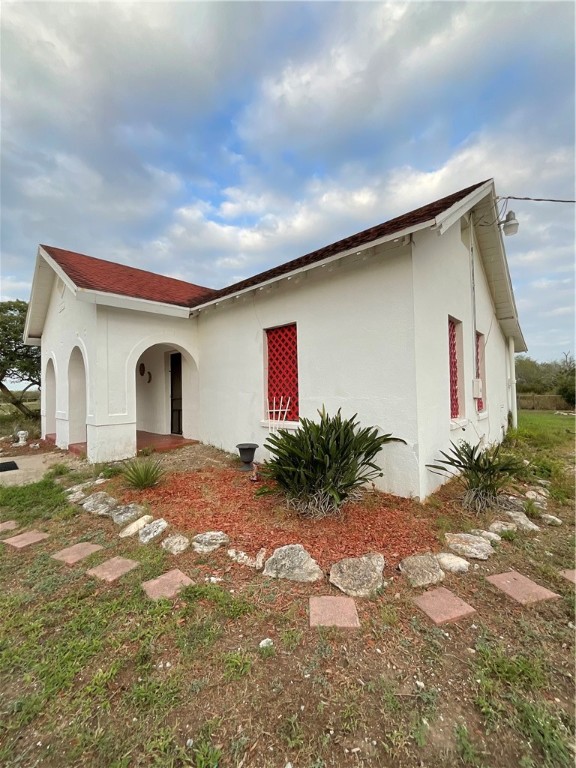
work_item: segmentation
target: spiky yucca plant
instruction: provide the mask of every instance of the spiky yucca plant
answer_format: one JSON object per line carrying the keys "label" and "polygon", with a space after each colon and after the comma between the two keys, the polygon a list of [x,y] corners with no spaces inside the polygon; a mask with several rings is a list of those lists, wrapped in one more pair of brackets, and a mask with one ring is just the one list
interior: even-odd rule
{"label": "spiky yucca plant", "polygon": [[458,443],[452,442],[450,452],[441,451],[442,459],[437,459],[438,463],[426,465],[435,473],[450,477],[456,477],[464,484],[465,491],[462,503],[464,507],[479,514],[492,507],[498,506],[500,494],[524,469],[520,460],[513,456],[501,453],[501,445],[483,449],[478,445],[474,446],[463,440]]}
{"label": "spiky yucca plant", "polygon": [[[324,409],[318,412],[321,420],[317,423],[303,417],[296,432],[281,429],[267,439],[265,446],[273,456],[262,468],[263,476],[276,482],[278,488],[287,496],[289,505],[296,509],[304,517],[320,518],[337,512],[342,503],[352,495],[365,483],[384,474],[374,460],[383,445],[392,441],[405,442],[389,434],[379,435],[376,428],[360,428],[355,416],[343,420],[340,409],[332,418]],[[273,490],[265,487],[264,492]]]}
{"label": "spiky yucca plant", "polygon": [[158,484],[165,472],[159,461],[148,458],[136,458],[129,461],[125,462],[122,473],[125,481],[130,487],[137,489],[143,489],[152,487]]}

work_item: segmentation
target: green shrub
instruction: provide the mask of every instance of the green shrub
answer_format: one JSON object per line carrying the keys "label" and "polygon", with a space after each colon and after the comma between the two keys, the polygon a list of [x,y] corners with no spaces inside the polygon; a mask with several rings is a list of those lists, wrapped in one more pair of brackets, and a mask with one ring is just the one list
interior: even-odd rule
{"label": "green shrub", "polygon": [[457,444],[452,442],[450,452],[441,451],[442,459],[437,459],[438,463],[426,465],[435,473],[450,477],[457,477],[464,484],[465,492],[463,499],[464,508],[472,510],[478,514],[491,507],[498,505],[498,496],[524,469],[522,462],[514,456],[501,453],[501,446],[499,445],[483,450],[479,445],[473,446],[465,441],[461,441]]}
{"label": "green shrub", "polygon": [[143,489],[152,487],[158,484],[165,472],[158,460],[152,460],[148,458],[136,458],[125,463],[122,472],[125,482],[131,487],[137,489]]}
{"label": "green shrub", "polygon": [[[319,424],[302,417],[299,428],[294,433],[281,429],[267,439],[265,446],[273,456],[264,466],[262,472],[265,478],[275,481],[280,491],[286,494],[289,504],[305,517],[320,518],[336,512],[344,501],[349,498],[365,483],[383,475],[374,460],[383,445],[392,441],[405,442],[388,434],[378,436],[377,428],[360,428],[355,416],[343,420],[340,410],[332,418],[322,408]],[[264,488],[262,492],[268,492],[271,488]]]}

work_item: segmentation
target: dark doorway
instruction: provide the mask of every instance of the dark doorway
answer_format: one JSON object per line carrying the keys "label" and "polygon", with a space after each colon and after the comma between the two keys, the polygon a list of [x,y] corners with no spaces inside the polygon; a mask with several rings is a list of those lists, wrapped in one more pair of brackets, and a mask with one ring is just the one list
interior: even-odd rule
{"label": "dark doorway", "polygon": [[182,435],[182,358],[180,353],[172,353],[170,356],[170,387],[171,409],[171,433],[174,434]]}

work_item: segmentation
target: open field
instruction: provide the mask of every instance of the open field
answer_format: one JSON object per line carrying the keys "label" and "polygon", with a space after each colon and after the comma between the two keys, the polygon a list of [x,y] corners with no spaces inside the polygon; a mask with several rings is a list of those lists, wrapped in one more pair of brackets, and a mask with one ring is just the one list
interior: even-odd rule
{"label": "open field", "polygon": [[[574,420],[567,417],[522,412],[520,427],[508,440],[514,451],[531,462],[532,477],[549,483],[549,512],[562,518],[562,527],[543,526],[538,533],[518,533],[501,542],[495,555],[463,575],[447,575],[443,584],[477,609],[475,615],[437,628],[411,602],[422,590],[411,589],[395,568],[397,538],[382,536],[386,586],[374,599],[355,599],[362,628],[347,630],[308,627],[308,596],[341,594],[325,580],[311,585],[272,580],[231,562],[225,553],[168,555],[160,546],[117,537],[118,529],[109,518],[97,518],[67,503],[60,482],[70,486],[94,470],[52,476],[24,488],[0,489],[0,521],[11,519],[51,534],[45,541],[18,552],[0,543],[0,764],[9,767],[55,766],[242,768],[322,768],[346,766],[385,767],[561,768],[573,765],[574,714],[574,586],[557,573],[574,566]],[[422,505],[382,496],[368,501],[382,511],[383,528],[421,526],[421,542],[401,539],[415,550],[441,547],[443,533],[487,526],[499,513],[479,518],[464,515],[458,503],[458,487],[452,482]],[[557,599],[522,607],[494,588],[485,576],[514,569],[561,595]],[[139,584],[177,566],[195,582],[174,601],[149,601]],[[117,554],[138,561],[140,566],[110,586],[86,576],[86,569]],[[288,526],[296,541],[308,531],[262,498],[254,498],[245,516]],[[104,548],[75,566],[62,565],[49,555],[82,539]],[[196,508],[215,515],[225,501],[209,487],[206,473],[199,470]],[[195,512],[182,500],[178,529],[192,534],[205,529]],[[117,476],[103,487],[118,496],[124,491]],[[242,490],[235,490],[229,504],[249,504]],[[229,467],[212,471],[234,486]],[[263,638],[272,638],[273,648],[258,648]],[[142,494],[155,514],[154,496]],[[539,511],[529,507],[528,512],[537,524]],[[348,535],[344,516],[340,539]]]}

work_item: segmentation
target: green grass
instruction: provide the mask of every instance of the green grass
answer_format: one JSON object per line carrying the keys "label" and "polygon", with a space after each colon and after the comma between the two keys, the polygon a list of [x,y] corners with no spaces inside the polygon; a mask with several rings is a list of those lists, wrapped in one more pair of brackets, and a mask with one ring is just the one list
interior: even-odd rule
{"label": "green grass", "polygon": [[0,486],[0,511],[5,518],[12,517],[22,524],[26,524],[43,519],[49,519],[63,515],[70,514],[70,508],[63,488],[50,477],[45,477],[38,482],[22,486]]}

